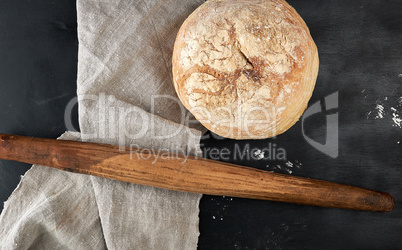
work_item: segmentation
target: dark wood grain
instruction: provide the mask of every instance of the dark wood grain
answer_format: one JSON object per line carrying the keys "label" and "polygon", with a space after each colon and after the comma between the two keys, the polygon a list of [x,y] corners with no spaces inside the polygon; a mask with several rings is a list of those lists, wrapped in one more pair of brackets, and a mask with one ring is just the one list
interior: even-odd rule
{"label": "dark wood grain", "polygon": [[150,155],[150,151],[137,148],[122,148],[118,146],[70,141],[62,141],[4,134],[0,134],[0,158],[34,164],[38,164],[76,173],[87,174],[122,181],[168,189],[178,191],[238,197],[294,203],[326,207],[331,207],[360,210],[381,211],[391,211],[394,207],[394,198],[386,193],[324,181],[279,174],[247,167],[189,156],[155,151]]}

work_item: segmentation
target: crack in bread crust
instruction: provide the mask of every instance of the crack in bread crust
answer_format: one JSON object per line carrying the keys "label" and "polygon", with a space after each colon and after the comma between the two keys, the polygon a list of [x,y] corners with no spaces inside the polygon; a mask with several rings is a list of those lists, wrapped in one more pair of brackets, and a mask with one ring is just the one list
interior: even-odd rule
{"label": "crack in bread crust", "polygon": [[[318,70],[318,56],[316,47],[304,22],[292,7],[282,0],[210,0],[199,7],[183,24],[177,36],[173,56],[173,71],[175,88],[182,102],[206,127],[223,136],[237,139],[258,138],[267,138],[283,132],[295,123],[303,112],[312,93]],[[265,121],[265,125],[252,124],[251,131],[245,131],[244,126],[249,120],[247,116],[250,112],[254,112],[250,117]],[[209,119],[197,111],[200,107],[209,112]],[[231,120],[230,124],[217,124],[217,120]],[[226,130],[230,130],[229,134],[222,135]],[[230,110],[230,114],[221,111]]]}

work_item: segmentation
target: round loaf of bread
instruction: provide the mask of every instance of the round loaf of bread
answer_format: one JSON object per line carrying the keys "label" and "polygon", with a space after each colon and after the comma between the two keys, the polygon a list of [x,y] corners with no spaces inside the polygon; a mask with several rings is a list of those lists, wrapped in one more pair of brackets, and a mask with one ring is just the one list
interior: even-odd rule
{"label": "round loaf of bread", "polygon": [[209,0],[196,9],[185,21],[178,32],[173,51],[173,75],[174,85],[179,98],[185,107],[208,129],[221,136],[236,139],[257,139],[268,138],[283,133],[298,121],[306,108],[313,91],[318,71],[319,60],[316,46],[305,23],[295,10],[284,0]]}

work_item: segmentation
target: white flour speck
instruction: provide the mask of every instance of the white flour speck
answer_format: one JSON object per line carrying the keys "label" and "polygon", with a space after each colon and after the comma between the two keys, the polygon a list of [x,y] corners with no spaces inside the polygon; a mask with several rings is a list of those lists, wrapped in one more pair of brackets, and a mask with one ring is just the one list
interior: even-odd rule
{"label": "white flour speck", "polygon": [[382,119],[384,116],[384,106],[380,104],[377,104],[375,108],[377,110],[377,114],[375,118],[373,119]]}
{"label": "white flour speck", "polygon": [[401,123],[402,125],[402,120],[399,115],[398,113],[394,113],[391,115],[393,115],[392,119],[394,123],[393,126],[396,127],[402,128]]}
{"label": "white flour speck", "polygon": [[293,163],[289,161],[288,162],[287,160],[286,165],[291,168],[293,167]]}
{"label": "white flour speck", "polygon": [[284,166],[279,164],[273,165],[266,165],[266,168],[271,172],[279,172],[291,174],[294,172],[295,168],[300,169],[300,168],[302,164],[297,160],[293,161],[295,162],[289,161],[287,161]]}
{"label": "white flour speck", "polygon": [[300,169],[300,168],[302,164],[303,163],[301,163],[297,160],[295,160],[295,167],[299,169]]}
{"label": "white flour speck", "polygon": [[[399,112],[396,107],[400,107],[402,105],[400,104],[395,107],[391,107],[392,114],[392,118],[393,122],[394,122],[393,127],[397,127],[402,128],[402,120],[399,114]],[[398,101],[399,102],[401,98],[399,98]]]}
{"label": "white flour speck", "polygon": [[[398,104],[394,107],[390,107],[381,103],[376,104],[374,112],[370,111],[366,113],[366,118],[369,119],[373,117],[374,115],[374,119],[382,119],[386,118],[388,120],[392,120],[393,124],[391,125],[394,127],[402,128],[402,119],[399,113],[400,106],[401,108],[402,106],[402,96],[397,99]],[[388,101],[388,97],[384,97],[384,101]]]}
{"label": "white flour speck", "polygon": [[259,160],[263,159],[265,155],[265,152],[259,149],[258,149],[253,152],[253,153],[256,159]]}

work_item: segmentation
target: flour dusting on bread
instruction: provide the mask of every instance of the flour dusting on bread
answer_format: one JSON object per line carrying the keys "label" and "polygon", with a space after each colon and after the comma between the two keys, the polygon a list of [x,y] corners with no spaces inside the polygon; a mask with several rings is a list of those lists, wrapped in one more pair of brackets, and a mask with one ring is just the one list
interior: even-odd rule
{"label": "flour dusting on bread", "polygon": [[211,0],[200,6],[184,23],[177,36],[173,56],[173,72],[175,87],[181,101],[205,127],[222,136],[236,139],[265,138],[274,136],[285,131],[297,121],[306,107],[313,90],[318,70],[318,59],[317,50],[306,25],[296,11],[283,0],[268,1],[238,0],[215,1]]}

